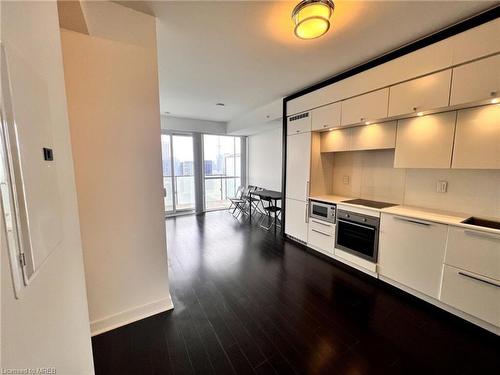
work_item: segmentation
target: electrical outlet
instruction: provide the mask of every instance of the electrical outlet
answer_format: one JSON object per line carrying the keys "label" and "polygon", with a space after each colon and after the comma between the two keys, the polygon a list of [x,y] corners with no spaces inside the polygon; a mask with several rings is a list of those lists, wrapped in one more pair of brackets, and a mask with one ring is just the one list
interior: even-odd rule
{"label": "electrical outlet", "polygon": [[349,183],[349,175],[344,175],[343,178],[343,183],[346,185],[350,184]]}
{"label": "electrical outlet", "polygon": [[445,193],[447,192],[447,188],[448,182],[443,180],[439,180],[437,183],[437,187],[436,189],[437,193]]}

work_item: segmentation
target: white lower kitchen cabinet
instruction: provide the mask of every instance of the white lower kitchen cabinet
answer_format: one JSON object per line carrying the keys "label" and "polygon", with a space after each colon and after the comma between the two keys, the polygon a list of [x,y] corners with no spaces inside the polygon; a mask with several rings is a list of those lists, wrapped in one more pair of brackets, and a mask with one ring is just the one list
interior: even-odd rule
{"label": "white lower kitchen cabinet", "polygon": [[333,255],[335,239],[335,226],[334,224],[315,219],[310,219],[308,229],[308,238],[307,242],[309,246],[317,250],[319,250],[329,255]]}
{"label": "white lower kitchen cabinet", "polygon": [[421,220],[386,214],[382,214],[380,226],[378,266],[379,274],[438,300],[440,291],[447,236],[448,226]]}
{"label": "white lower kitchen cabinet", "polygon": [[457,268],[445,265],[444,270],[441,295],[441,301],[457,309],[481,319],[500,328],[500,282]]}
{"label": "white lower kitchen cabinet", "polygon": [[466,270],[493,279],[500,280],[500,234],[497,234],[457,227],[450,227],[449,229],[445,261],[447,265]]}
{"label": "white lower kitchen cabinet", "polygon": [[285,233],[303,242],[307,242],[308,226],[308,202],[302,201],[286,198],[285,217]]}

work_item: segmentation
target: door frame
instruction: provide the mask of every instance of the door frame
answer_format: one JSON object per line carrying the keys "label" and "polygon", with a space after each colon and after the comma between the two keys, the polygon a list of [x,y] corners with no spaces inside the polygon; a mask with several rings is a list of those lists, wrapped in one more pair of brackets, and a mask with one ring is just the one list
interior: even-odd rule
{"label": "door frame", "polygon": [[[162,130],[161,135],[169,136],[170,142],[170,169],[172,175],[168,177],[171,178],[172,193],[172,207],[173,207],[171,211],[167,211],[165,206],[165,216],[168,217],[186,214],[190,214],[195,212],[196,208],[196,182],[195,185],[195,201],[193,202],[194,206],[193,208],[182,209],[178,209],[176,204],[177,192],[175,180],[174,157],[174,146],[173,137],[178,136],[191,137],[193,144],[193,166],[196,170],[196,164],[194,146],[194,139],[195,135],[193,133],[189,132]],[[165,193],[166,195],[166,189],[164,186]]]}

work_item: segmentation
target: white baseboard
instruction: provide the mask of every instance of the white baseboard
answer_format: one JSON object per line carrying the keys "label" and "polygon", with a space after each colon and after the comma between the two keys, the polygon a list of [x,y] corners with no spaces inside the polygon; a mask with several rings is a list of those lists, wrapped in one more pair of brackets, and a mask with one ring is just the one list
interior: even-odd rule
{"label": "white baseboard", "polygon": [[391,279],[381,275],[379,275],[379,279],[404,291],[417,297],[442,309],[459,317],[483,328],[497,335],[500,335],[500,327],[497,327],[474,316],[468,314],[452,307],[442,302],[406,286],[399,283]]}
{"label": "white baseboard", "polygon": [[163,299],[132,308],[106,317],[101,319],[95,320],[90,322],[91,336],[94,336],[131,323],[174,308],[170,294],[168,297]]}

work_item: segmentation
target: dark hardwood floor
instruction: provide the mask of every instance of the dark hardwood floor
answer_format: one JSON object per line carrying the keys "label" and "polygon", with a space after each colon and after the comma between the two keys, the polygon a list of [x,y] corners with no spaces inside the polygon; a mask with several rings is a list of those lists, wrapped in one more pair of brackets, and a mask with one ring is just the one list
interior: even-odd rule
{"label": "dark hardwood floor", "polygon": [[301,247],[254,225],[242,224],[226,212],[212,212],[205,215],[173,218],[167,220],[170,287],[175,309],[94,337],[92,341],[96,374],[390,374],[394,373],[487,374],[500,373],[500,342],[498,337],[385,284],[337,264],[320,258]]}

